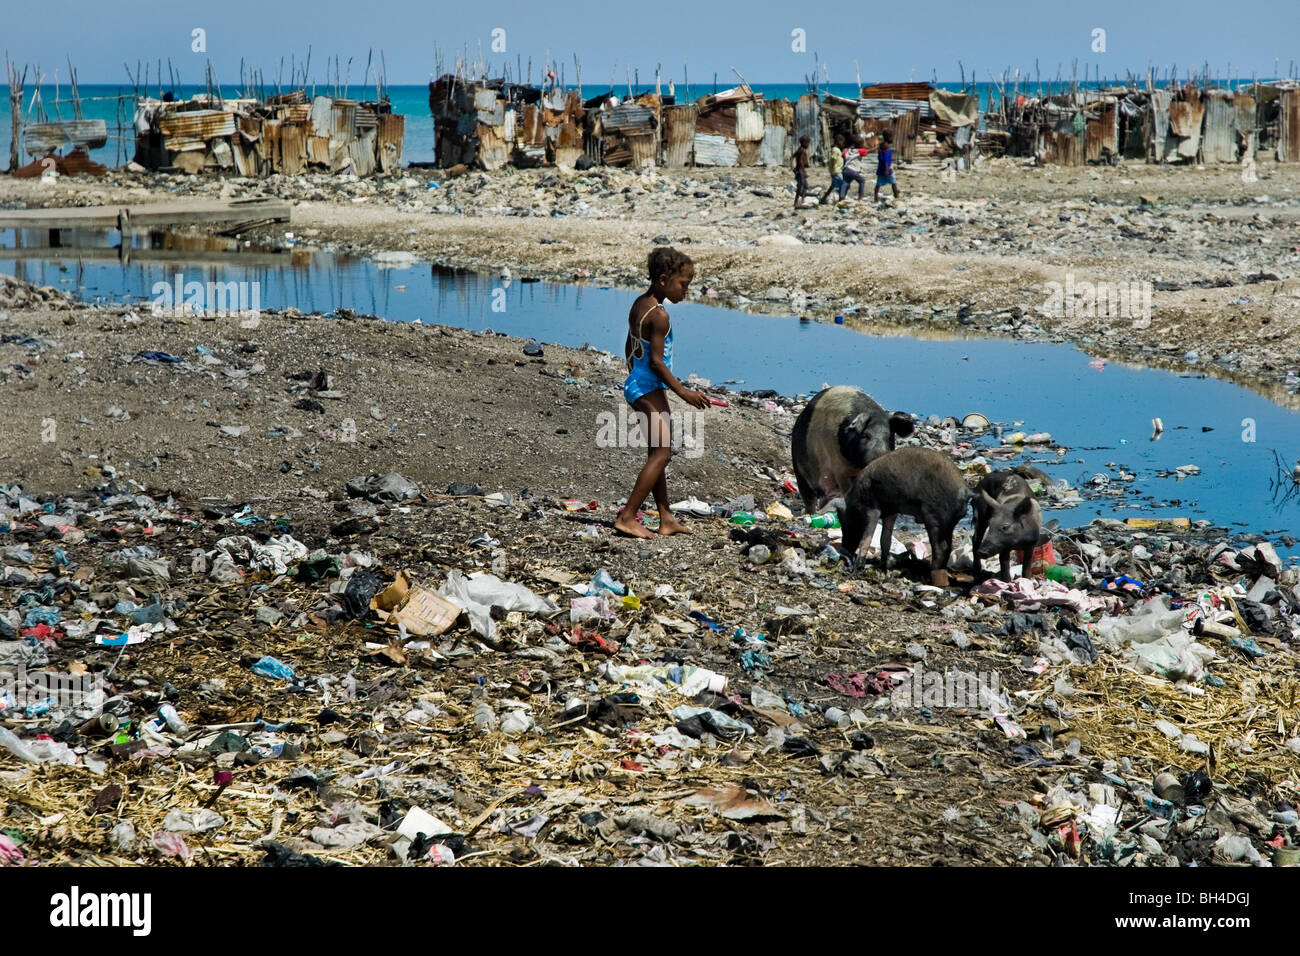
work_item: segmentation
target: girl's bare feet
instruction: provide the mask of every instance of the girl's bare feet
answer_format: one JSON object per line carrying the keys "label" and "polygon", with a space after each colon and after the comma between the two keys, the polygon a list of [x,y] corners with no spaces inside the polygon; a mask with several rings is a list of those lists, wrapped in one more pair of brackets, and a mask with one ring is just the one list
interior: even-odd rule
{"label": "girl's bare feet", "polygon": [[621,511],[614,524],[614,530],[633,537],[644,538],[651,538],[655,535],[635,520],[635,516],[629,517]]}
{"label": "girl's bare feet", "polygon": [[670,515],[666,516],[661,516],[658,533],[661,535],[686,534],[692,534],[690,529]]}

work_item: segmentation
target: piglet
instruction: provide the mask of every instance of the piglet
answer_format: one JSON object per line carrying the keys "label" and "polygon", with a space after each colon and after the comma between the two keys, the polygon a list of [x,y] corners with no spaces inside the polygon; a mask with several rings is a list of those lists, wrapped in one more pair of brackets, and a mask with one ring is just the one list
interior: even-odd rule
{"label": "piglet", "polygon": [[967,513],[971,492],[949,455],[930,449],[908,446],[885,454],[871,462],[857,477],[840,512],[843,550],[851,563],[856,567],[858,551],[863,541],[870,542],[877,522],[882,521],[880,561],[882,569],[887,567],[895,518],[902,513],[917,519],[925,526],[930,542],[932,581],[940,587],[947,587],[947,565],[951,552],[954,527]]}
{"label": "piglet", "polygon": [[997,553],[1000,558],[1000,578],[1010,581],[1010,557],[1012,550],[1019,550],[1022,556],[1023,574],[1028,577],[1032,553],[1038,544],[1041,531],[1041,510],[1025,478],[1011,470],[996,470],[985,476],[978,486],[973,503],[975,522],[973,554],[977,576],[983,576],[982,559]]}

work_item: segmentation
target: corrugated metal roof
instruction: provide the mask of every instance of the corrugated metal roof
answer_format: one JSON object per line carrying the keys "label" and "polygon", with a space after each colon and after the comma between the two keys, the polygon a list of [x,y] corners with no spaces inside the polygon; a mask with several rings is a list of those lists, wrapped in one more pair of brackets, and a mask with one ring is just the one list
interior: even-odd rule
{"label": "corrugated metal roof", "polygon": [[902,82],[867,85],[863,87],[860,94],[860,98],[867,99],[886,99],[920,101],[928,101],[930,92],[934,88],[929,83],[921,82]]}
{"label": "corrugated metal roof", "polygon": [[625,104],[611,110],[603,111],[600,115],[602,129],[606,131],[641,130],[652,128],[654,124],[654,113],[650,108],[635,104]]}
{"label": "corrugated metal roof", "polygon": [[27,149],[32,156],[41,155],[68,144],[90,148],[98,148],[105,144],[107,137],[106,121],[101,119],[24,124],[23,129],[23,138]]}
{"label": "corrugated metal roof", "polygon": [[919,100],[900,98],[863,98],[858,101],[857,114],[859,118],[887,119],[896,113],[907,111],[918,111],[921,119],[935,119],[936,115],[928,100]]}
{"label": "corrugated metal roof", "polygon": [[178,151],[205,147],[208,141],[216,137],[232,135],[235,131],[235,118],[233,113],[209,110],[174,112],[164,114],[159,120],[159,128],[164,138],[164,146],[169,150]]}

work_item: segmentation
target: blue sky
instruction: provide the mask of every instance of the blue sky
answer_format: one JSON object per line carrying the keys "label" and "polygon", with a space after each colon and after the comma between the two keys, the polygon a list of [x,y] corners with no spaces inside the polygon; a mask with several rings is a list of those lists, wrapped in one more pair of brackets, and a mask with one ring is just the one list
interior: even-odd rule
{"label": "blue sky", "polygon": [[[16,62],[38,62],[48,78],[57,67],[62,78],[70,54],[83,83],[126,82],[122,62],[171,60],[185,82],[201,82],[208,57],[222,82],[237,82],[241,56],[270,78],[283,55],[286,75],[291,52],[300,62],[311,46],[313,79],[324,83],[324,60],[339,54],[344,74],[351,56],[353,83],[361,82],[369,49],[385,52],[390,83],[422,83],[433,70],[435,43],[448,58],[466,48],[477,59],[480,46],[493,64],[533,57],[534,73],[547,52],[567,63],[566,79],[572,81],[572,54],[581,57],[584,84],[623,83],[629,65],[647,82],[661,62],[665,76],[680,80],[686,63],[693,84],[711,81],[714,70],[729,85],[733,65],[754,82],[798,82],[813,69],[813,52],[828,65],[831,82],[853,82],[857,58],[863,80],[959,79],[958,61],[982,80],[1009,67],[1033,72],[1036,56],[1045,78],[1071,75],[1072,65],[1109,75],[1177,64],[1179,75],[1208,63],[1212,73],[1263,76],[1289,72],[1291,59],[1300,55],[1300,1],[1260,0],[1240,7],[1198,0],[1091,0],[1085,3],[942,0],[926,3],[796,3],[761,0],[723,4],[663,0],[637,6],[585,0],[495,0],[491,4],[386,0],[382,3],[226,0],[220,5],[183,0],[133,0],[119,5],[97,0],[65,0],[56,7],[31,3],[8,3],[0,44]],[[192,29],[206,30],[206,53],[192,52]],[[495,28],[504,29],[505,55],[490,53]],[[792,30],[805,30],[806,52],[792,52]],[[1093,30],[1105,30],[1106,52],[1093,52]]]}

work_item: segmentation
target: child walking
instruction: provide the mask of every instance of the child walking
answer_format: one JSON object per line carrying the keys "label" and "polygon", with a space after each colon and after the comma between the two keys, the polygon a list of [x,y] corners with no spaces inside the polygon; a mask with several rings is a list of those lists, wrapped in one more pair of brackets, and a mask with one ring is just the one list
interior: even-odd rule
{"label": "child walking", "polygon": [[650,253],[648,264],[650,287],[634,303],[629,313],[625,352],[629,373],[624,386],[625,399],[647,424],[647,459],[624,506],[614,524],[615,529],[627,535],[644,538],[652,537],[653,533],[637,522],[637,513],[647,496],[652,493],[659,512],[659,534],[666,535],[691,532],[670,513],[665,474],[672,453],[671,422],[666,390],[671,390],[692,407],[702,409],[710,407],[710,399],[704,392],[686,388],[671,372],[672,330],[664,302],[681,302],[696,271],[690,256],[670,247],[658,247]]}
{"label": "child walking", "polygon": [[883,135],[882,142],[878,155],[876,182],[873,198],[878,203],[881,186],[891,186],[894,198],[898,198],[900,194],[896,181],[893,165],[892,136],[891,132],[886,131]]}
{"label": "child walking", "polygon": [[846,146],[843,134],[836,134],[834,142],[834,148],[830,150],[827,159],[828,171],[830,175],[830,185],[820,199],[820,204],[825,205],[830,195],[834,192],[838,198],[842,198],[844,183],[842,172],[844,167],[843,150]]}
{"label": "child walking", "polygon": [[809,153],[810,139],[807,135],[799,139],[799,146],[794,155],[792,163],[796,182],[796,195],[794,205],[795,209],[800,209],[808,192],[808,179],[807,174],[809,162]]}

